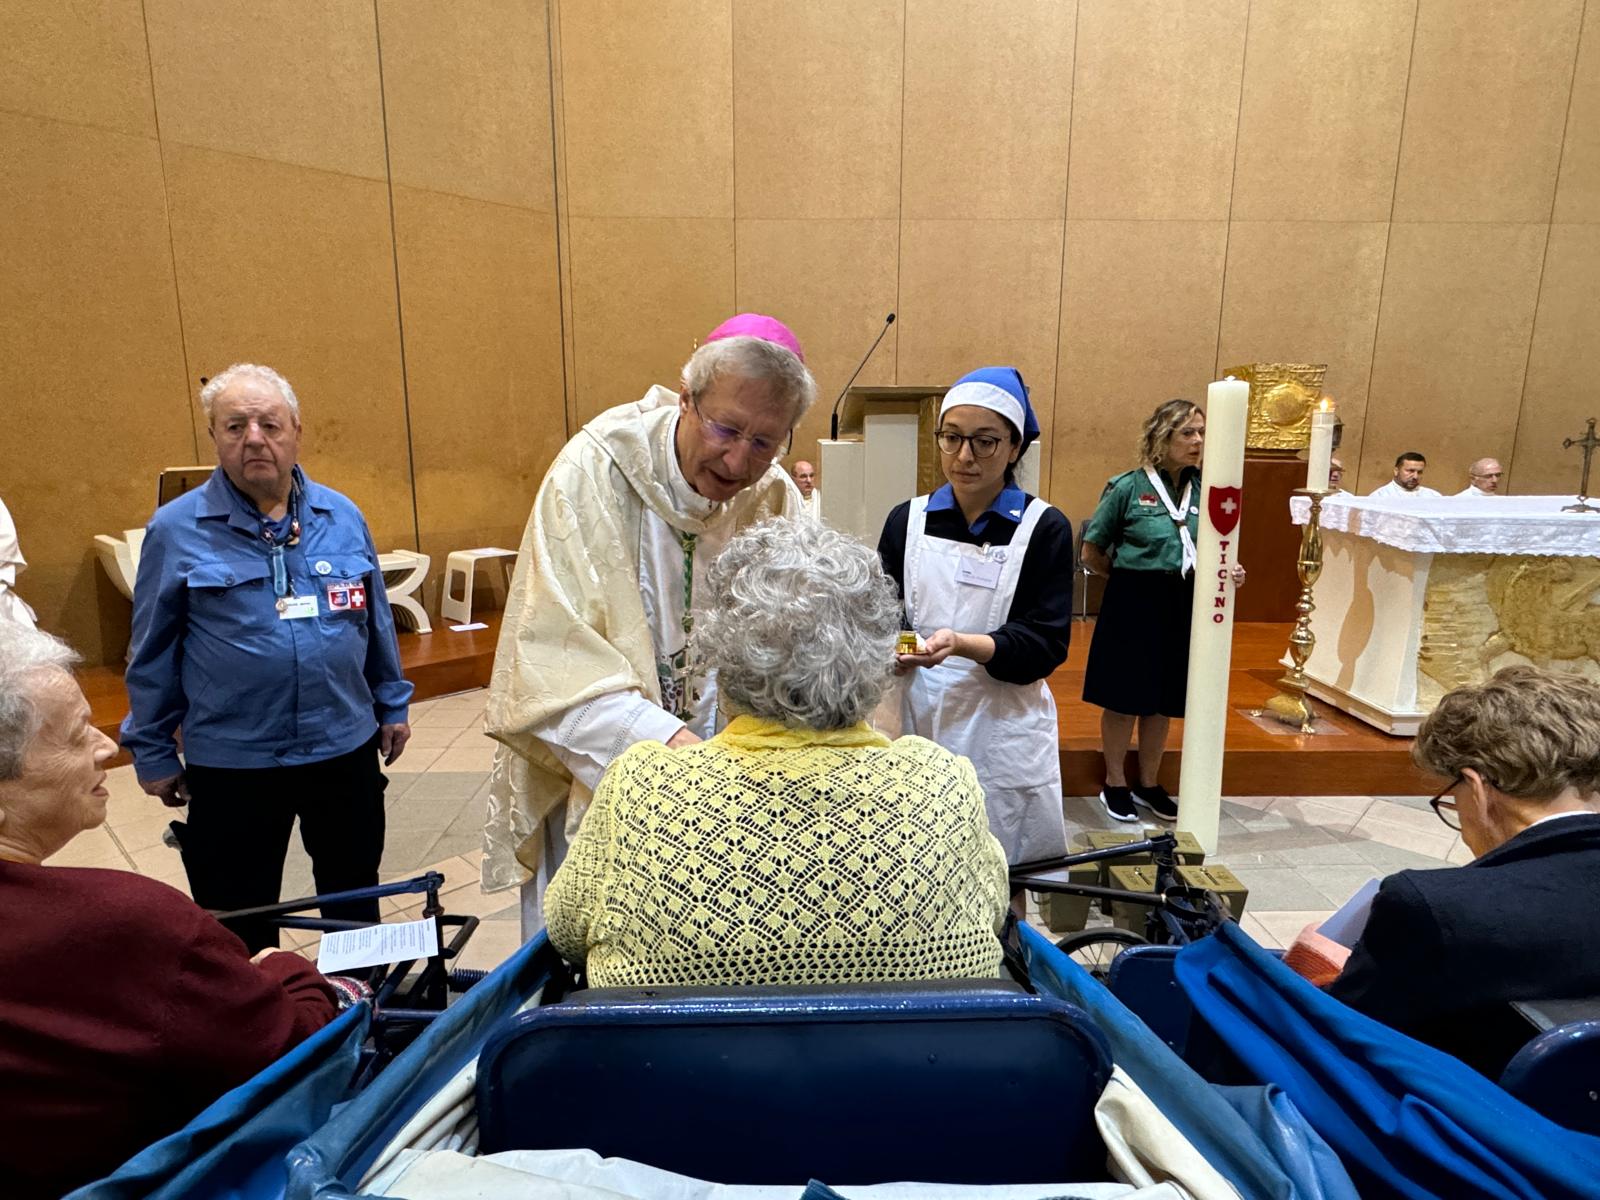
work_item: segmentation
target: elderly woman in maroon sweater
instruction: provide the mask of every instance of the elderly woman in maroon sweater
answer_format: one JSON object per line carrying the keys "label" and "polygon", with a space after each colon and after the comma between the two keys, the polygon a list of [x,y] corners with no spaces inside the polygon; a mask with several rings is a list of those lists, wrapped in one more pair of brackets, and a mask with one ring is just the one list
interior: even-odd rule
{"label": "elderly woman in maroon sweater", "polygon": [[75,658],[64,642],[0,618],[0,966],[0,1192],[11,1200],[56,1196],[108,1173],[142,1147],[180,1127],[220,1094],[252,1076],[335,1016],[345,993],[293,952],[266,952],[253,962],[241,942],[179,891],[127,871],[43,866],[77,834],[103,824],[107,813],[106,768],[117,746],[90,723],[88,703],[69,670]]}

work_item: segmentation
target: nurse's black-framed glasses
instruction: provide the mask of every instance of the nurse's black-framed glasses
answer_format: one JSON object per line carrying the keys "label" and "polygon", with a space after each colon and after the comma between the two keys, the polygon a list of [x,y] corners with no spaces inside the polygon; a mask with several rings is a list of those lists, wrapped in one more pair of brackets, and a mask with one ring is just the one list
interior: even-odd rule
{"label": "nurse's black-framed glasses", "polygon": [[964,443],[970,445],[974,458],[979,459],[986,459],[993,456],[1004,439],[988,434],[965,435],[940,429],[935,434],[935,439],[941,451],[952,456],[958,456]]}

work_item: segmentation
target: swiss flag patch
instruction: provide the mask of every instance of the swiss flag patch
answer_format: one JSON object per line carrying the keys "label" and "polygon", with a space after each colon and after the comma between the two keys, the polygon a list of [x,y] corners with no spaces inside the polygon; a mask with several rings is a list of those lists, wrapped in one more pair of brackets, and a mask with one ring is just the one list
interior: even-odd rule
{"label": "swiss flag patch", "polygon": [[327,594],[330,611],[349,611],[364,610],[366,606],[366,589],[362,583],[340,583],[329,584]]}

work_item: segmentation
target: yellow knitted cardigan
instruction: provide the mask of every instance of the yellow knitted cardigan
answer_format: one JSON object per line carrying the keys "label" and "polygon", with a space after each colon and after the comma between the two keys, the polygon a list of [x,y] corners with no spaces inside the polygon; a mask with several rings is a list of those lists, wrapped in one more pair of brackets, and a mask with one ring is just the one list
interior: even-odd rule
{"label": "yellow knitted cardigan", "polygon": [[591,985],[784,984],[997,976],[1001,959],[997,936],[1009,900],[1003,849],[989,830],[972,764],[917,736],[891,741],[864,725],[819,734],[743,715],[707,742],[674,752],[657,742],[636,743],[611,765],[545,899],[549,938],[569,959],[585,960]]}

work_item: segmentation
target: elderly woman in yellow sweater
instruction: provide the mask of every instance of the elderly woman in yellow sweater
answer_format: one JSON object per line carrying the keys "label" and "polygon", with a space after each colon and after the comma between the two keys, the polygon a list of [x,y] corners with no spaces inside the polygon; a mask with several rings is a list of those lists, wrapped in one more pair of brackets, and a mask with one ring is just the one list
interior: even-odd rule
{"label": "elderly woman in yellow sweater", "polygon": [[711,603],[694,630],[693,650],[715,674],[727,726],[706,742],[675,750],[648,740],[626,750],[603,776],[571,850],[545,896],[549,937],[565,957],[585,963],[592,986],[799,984],[998,976],[1008,891],[1006,859],[986,820],[982,792],[969,762],[918,736],[891,741],[866,725],[893,673],[900,604],[874,550],[842,534],[804,521],[778,517],[734,537],[708,572]]}

